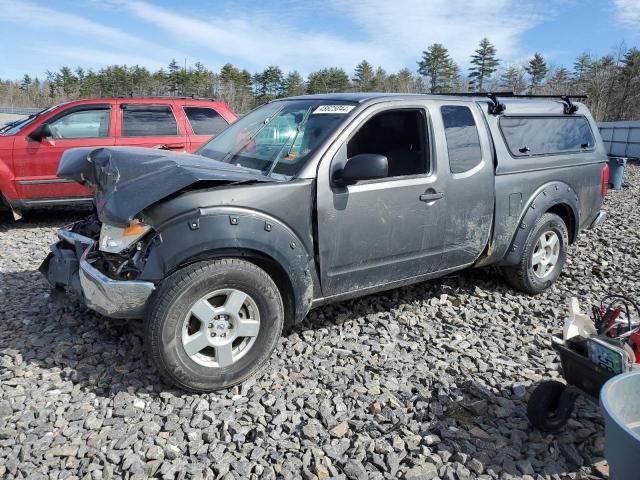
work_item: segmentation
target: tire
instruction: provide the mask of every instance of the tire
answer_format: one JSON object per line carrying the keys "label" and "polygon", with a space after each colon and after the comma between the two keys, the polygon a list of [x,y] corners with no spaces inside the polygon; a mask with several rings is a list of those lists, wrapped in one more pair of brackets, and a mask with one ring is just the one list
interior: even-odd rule
{"label": "tire", "polygon": [[[558,215],[551,213],[545,213],[538,220],[527,236],[519,264],[503,268],[504,277],[511,286],[524,292],[531,294],[541,293],[554,283],[559,276],[566,261],[569,239],[567,227],[562,219]],[[551,242],[554,237],[557,241],[557,251],[555,245],[538,243],[543,241],[543,234],[546,241]],[[540,264],[546,259],[550,262],[545,268]],[[545,251],[541,253],[541,244]],[[549,251],[545,250],[549,245]]]}
{"label": "tire", "polygon": [[165,279],[151,297],[145,316],[145,342],[150,358],[165,380],[185,390],[204,392],[225,389],[241,382],[265,366],[281,334],[284,323],[283,303],[278,288],[266,272],[254,264],[244,260],[229,258],[196,263],[179,270]]}
{"label": "tire", "polygon": [[544,432],[555,433],[562,429],[568,421],[571,415],[576,397],[575,393],[567,389],[566,385],[553,379],[539,384],[532,393],[527,404],[527,415],[530,422],[534,427]]}

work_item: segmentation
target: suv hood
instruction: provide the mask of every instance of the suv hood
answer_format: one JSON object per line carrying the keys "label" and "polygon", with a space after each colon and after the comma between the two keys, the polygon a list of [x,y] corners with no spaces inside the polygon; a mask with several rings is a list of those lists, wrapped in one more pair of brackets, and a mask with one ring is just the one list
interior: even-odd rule
{"label": "suv hood", "polygon": [[197,155],[175,153],[163,150],[134,147],[113,147],[101,148],[86,147],[67,150],[63,155],[57,173],[58,177],[73,180],[96,189],[95,199],[97,212],[101,221],[117,226],[124,227],[142,210],[164,198],[198,182],[213,182],[222,184],[256,182],[273,182],[277,180],[252,170]]}

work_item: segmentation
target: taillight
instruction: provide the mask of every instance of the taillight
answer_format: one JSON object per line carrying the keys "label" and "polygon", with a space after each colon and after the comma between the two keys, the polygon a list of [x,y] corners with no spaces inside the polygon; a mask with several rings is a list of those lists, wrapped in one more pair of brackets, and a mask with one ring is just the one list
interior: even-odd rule
{"label": "taillight", "polygon": [[609,183],[609,165],[605,164],[602,170],[601,196],[603,198],[605,197],[608,191]]}

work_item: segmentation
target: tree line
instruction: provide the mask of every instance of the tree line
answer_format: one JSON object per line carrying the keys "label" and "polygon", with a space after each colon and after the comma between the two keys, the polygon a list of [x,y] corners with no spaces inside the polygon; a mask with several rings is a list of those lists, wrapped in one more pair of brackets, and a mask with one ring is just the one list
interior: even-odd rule
{"label": "tree line", "polygon": [[0,79],[0,105],[45,107],[64,100],[92,97],[168,95],[211,98],[225,102],[241,113],[276,98],[305,94],[351,91],[368,91],[414,93],[481,92],[512,92],[517,94],[588,95],[586,102],[598,121],[640,119],[640,49],[621,46],[613,53],[599,57],[584,53],[577,58],[571,68],[550,65],[541,53],[536,53],[524,64],[507,64],[500,59],[496,47],[485,37],[470,57],[468,72],[463,73],[444,45],[436,42],[423,51],[415,72],[407,68],[390,73],[381,67],[375,68],[368,60],[362,60],[350,74],[342,68],[328,67],[309,73],[305,79],[298,71],[285,72],[276,65],[268,66],[264,71],[253,73],[228,63],[218,71],[212,71],[199,62],[189,67],[181,67],[174,58],[166,67],[153,71],[141,66],[112,65],[98,70],[64,67],[55,72],[47,71],[43,79],[25,74],[20,81]]}

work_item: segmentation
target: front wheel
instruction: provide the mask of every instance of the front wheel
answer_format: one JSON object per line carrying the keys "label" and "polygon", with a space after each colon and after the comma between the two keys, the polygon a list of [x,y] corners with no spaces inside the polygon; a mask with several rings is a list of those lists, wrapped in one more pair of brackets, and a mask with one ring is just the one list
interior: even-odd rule
{"label": "front wheel", "polygon": [[145,321],[146,344],[152,360],[164,378],[181,388],[194,391],[212,391],[226,388],[241,382],[265,365],[281,334],[284,322],[284,308],[278,288],[266,272],[252,263],[237,259],[221,259],[213,261],[196,263],[178,271],[164,280],[151,298]]}
{"label": "front wheel", "polygon": [[536,223],[526,239],[520,261],[517,265],[503,268],[505,278],[512,286],[527,293],[535,294],[543,291],[556,281],[560,274],[566,260],[569,238],[567,228],[563,220],[558,215],[551,213],[545,213]]}

